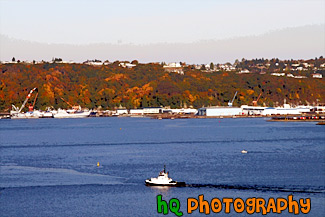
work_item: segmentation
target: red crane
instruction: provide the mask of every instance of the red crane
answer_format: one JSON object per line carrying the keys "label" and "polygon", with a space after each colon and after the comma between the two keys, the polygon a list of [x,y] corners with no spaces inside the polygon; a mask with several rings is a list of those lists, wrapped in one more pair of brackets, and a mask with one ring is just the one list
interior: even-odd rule
{"label": "red crane", "polygon": [[69,106],[73,108],[75,106],[72,105],[62,97],[60,97],[63,101],[67,103]]}
{"label": "red crane", "polygon": [[257,106],[257,103],[262,94],[263,93],[260,93],[257,99],[253,101],[252,102],[253,106]]}
{"label": "red crane", "polygon": [[31,96],[34,91],[38,89],[36,87],[32,89],[27,96],[21,107],[18,112],[19,114],[25,106],[28,100]]}
{"label": "red crane", "polygon": [[37,97],[38,97],[38,92],[37,92],[35,97],[34,100],[33,105],[30,104],[29,109],[29,110],[31,113],[34,109]]}

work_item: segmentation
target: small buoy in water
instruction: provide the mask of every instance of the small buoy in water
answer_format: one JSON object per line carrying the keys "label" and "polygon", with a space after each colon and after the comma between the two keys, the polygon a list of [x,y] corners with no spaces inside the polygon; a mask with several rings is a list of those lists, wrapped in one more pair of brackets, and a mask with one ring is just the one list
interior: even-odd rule
{"label": "small buoy in water", "polygon": [[101,166],[100,165],[99,161],[98,163],[97,161],[97,167]]}
{"label": "small buoy in water", "polygon": [[247,152],[247,150],[242,150],[241,153],[246,154]]}
{"label": "small buoy in water", "polygon": [[122,129],[121,127],[120,130]]}

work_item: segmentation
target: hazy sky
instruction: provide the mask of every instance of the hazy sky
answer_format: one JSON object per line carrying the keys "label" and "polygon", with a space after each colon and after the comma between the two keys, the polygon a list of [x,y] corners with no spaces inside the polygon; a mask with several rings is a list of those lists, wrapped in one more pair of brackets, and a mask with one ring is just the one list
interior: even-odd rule
{"label": "hazy sky", "polygon": [[76,0],[0,0],[0,30],[2,35],[24,40],[47,43],[83,44],[94,43],[115,43],[124,44],[128,43],[139,44],[144,44],[162,42],[195,42],[203,40],[233,38],[235,37],[257,35],[284,28],[325,23],[325,0],[213,0],[105,0],[94,0],[90,1]]}

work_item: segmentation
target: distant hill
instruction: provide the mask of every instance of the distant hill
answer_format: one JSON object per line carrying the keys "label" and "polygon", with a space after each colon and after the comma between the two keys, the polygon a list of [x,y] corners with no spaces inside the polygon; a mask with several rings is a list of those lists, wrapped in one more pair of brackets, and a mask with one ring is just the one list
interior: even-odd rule
{"label": "distant hill", "polygon": [[[299,79],[273,76],[268,74],[237,74],[233,72],[220,71],[216,72],[204,72],[194,69],[189,66],[184,68],[184,75],[166,72],[160,64],[139,64],[133,68],[122,68],[117,61],[109,65],[93,66],[82,64],[61,64],[53,63],[31,64],[0,64],[0,110],[9,110],[12,104],[20,106],[31,89],[37,86],[39,95],[35,107],[39,109],[44,109],[49,106],[65,108],[69,107],[68,102],[73,105],[79,105],[90,108],[96,108],[100,106],[105,109],[111,109],[120,105],[130,108],[135,108],[151,106],[169,106],[176,108],[187,106],[198,108],[203,106],[214,105],[226,106],[228,101],[232,99],[234,92],[239,91],[233,105],[238,106],[245,104],[250,104],[262,93],[258,105],[273,106],[282,104],[285,98],[289,103],[303,104],[321,102],[325,102],[325,83],[323,79],[315,79],[311,78]],[[32,103],[35,95],[33,95],[28,103]]]}
{"label": "distant hill", "polygon": [[274,31],[262,35],[242,37],[220,40],[213,40],[201,41],[190,43],[163,43],[136,45],[137,44],[108,44],[104,43],[81,45],[55,44],[47,44],[14,39],[8,37],[3,35],[0,36],[0,60],[9,60],[13,57],[22,60],[50,60],[54,57],[60,57],[66,60],[72,60],[80,62],[90,59],[113,60],[130,60],[137,59],[141,62],[179,62],[179,61],[191,63],[228,62],[243,58],[271,58],[276,57],[280,59],[305,59],[323,55],[324,57],[325,37],[324,25],[310,25],[300,27],[290,28]]}

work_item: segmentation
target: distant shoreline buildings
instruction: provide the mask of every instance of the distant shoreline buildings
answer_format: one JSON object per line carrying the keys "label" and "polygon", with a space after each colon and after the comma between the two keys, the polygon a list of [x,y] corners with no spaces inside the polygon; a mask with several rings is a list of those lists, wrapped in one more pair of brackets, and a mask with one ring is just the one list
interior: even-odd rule
{"label": "distant shoreline buildings", "polygon": [[[41,110],[57,110],[61,108],[66,109],[78,104],[89,110],[107,111],[105,115],[119,116],[124,115],[136,116],[167,113],[178,114],[196,114],[200,116],[219,116],[280,115],[284,114],[293,115],[300,114],[303,109],[309,112],[324,102],[324,88],[322,79],[325,71],[325,59],[321,57],[307,60],[293,60],[265,59],[237,60],[233,63],[188,64],[184,62],[160,63],[140,63],[136,60],[130,61],[87,60],[81,63],[54,58],[50,62],[44,61],[21,61],[14,58],[9,62],[1,62],[2,76],[0,83],[0,95],[4,97],[0,98],[1,111],[15,110],[17,114],[23,112],[13,108],[12,104],[19,105],[24,99],[26,92],[32,88],[40,90],[33,97],[34,102],[30,106],[29,112],[33,112],[35,107]],[[289,107],[285,102],[282,109],[279,102],[287,98],[292,103]],[[235,98],[237,107],[232,107]],[[228,107],[223,107],[229,100]],[[61,111],[61,116],[68,115]],[[24,111],[28,111],[25,106]]]}
{"label": "distant shoreline buildings", "polygon": [[[228,62],[226,63],[195,64],[187,64],[183,62],[175,62],[167,63],[163,62],[159,63],[141,63],[144,64],[161,64],[166,71],[172,73],[177,73],[184,76],[184,69],[189,68],[193,70],[197,70],[208,73],[219,72],[236,72],[236,74],[269,74],[273,76],[303,79],[309,77],[317,79],[322,79],[325,71],[325,59],[321,55],[319,58],[304,60],[280,60],[276,58],[270,59],[257,59],[247,60],[243,58],[241,61],[237,60],[232,64]],[[60,58],[54,58],[50,61],[30,61],[26,60],[24,61],[16,60],[13,56],[12,61],[0,61],[0,64],[42,64],[46,63],[53,64],[84,64],[94,66],[101,66],[110,65],[116,62],[118,62],[119,66],[123,68],[134,68],[139,62],[135,60],[130,63],[129,61],[120,61],[111,62],[107,60],[104,61],[96,59],[92,60],[87,60],[83,62],[65,61]]]}
{"label": "distant shoreline buildings", "polygon": [[280,107],[261,107],[244,105],[240,107],[221,107],[217,106],[207,107],[203,107],[198,109],[192,108],[172,109],[164,107],[150,107],[134,109],[119,108],[115,110],[92,110],[77,108],[67,110],[63,109],[42,111],[38,110],[31,110],[27,112],[18,112],[13,110],[9,113],[0,113],[0,119],[24,119],[47,118],[75,118],[98,117],[149,117],[157,119],[193,118],[217,118],[230,117],[234,118],[239,117],[279,117],[283,116],[298,117],[302,117],[310,119],[325,120],[325,105],[309,106],[300,106],[292,107],[288,104],[285,104]]}

